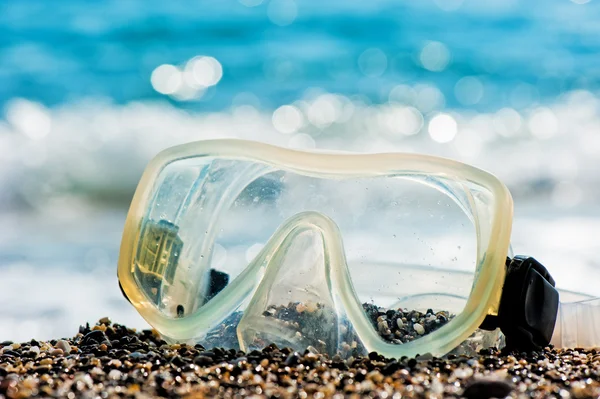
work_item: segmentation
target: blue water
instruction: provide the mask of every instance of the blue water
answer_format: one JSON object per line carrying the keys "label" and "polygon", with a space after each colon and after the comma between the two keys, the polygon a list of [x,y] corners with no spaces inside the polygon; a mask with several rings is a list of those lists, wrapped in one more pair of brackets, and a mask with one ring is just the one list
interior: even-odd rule
{"label": "blue water", "polygon": [[[322,1],[306,0],[297,2],[297,17],[291,25],[280,27],[269,21],[267,1],[256,7],[246,7],[236,0],[166,2],[161,0],[88,2],[63,1],[58,4],[41,0],[4,0],[0,5],[0,105],[15,97],[24,97],[53,106],[87,97],[106,97],[117,103],[162,98],[149,83],[150,74],[156,66],[165,63],[179,64],[198,54],[209,54],[223,63],[224,75],[216,90],[198,101],[176,104],[194,110],[217,110],[230,105],[236,94],[249,91],[258,97],[263,107],[270,108],[295,100],[309,87],[319,87],[331,92],[366,95],[373,103],[385,102],[392,87],[402,82],[425,82],[435,84],[445,94],[449,108],[459,106],[452,94],[456,81],[466,75],[481,77],[487,89],[484,98],[474,107],[479,110],[508,106],[527,107],[528,102],[511,101],[511,92],[521,83],[531,84],[535,89],[531,101],[548,99],[575,88],[596,90],[600,83],[600,70],[597,65],[600,42],[600,9],[597,0],[580,6],[568,0],[487,2],[465,1],[457,11],[444,11],[430,1],[379,0],[366,2]],[[418,54],[426,41],[439,41],[446,45],[451,54],[450,64],[441,72],[428,71],[419,65]],[[368,48],[380,48],[387,56],[388,66],[382,76],[367,78],[358,68],[357,59]],[[277,65],[286,62],[292,66],[278,74],[273,72]]]}
{"label": "blue water", "polygon": [[[489,170],[507,184],[516,200],[512,241],[515,252],[534,255],[550,269],[560,287],[599,295],[600,174],[600,2],[491,0],[355,1],[275,0],[145,1],[1,0],[0,5],[0,221],[0,303],[11,305],[0,307],[0,341],[73,335],[80,323],[108,315],[132,326],[146,326],[119,292],[115,274],[122,228],[131,196],[147,162],[165,147],[201,139],[230,137],[266,141],[283,146],[349,150],[367,152],[396,151],[425,153],[449,157]],[[185,99],[158,93],[151,81],[152,72],[165,63],[182,68],[196,56],[213,56],[222,66],[222,78],[197,98]],[[275,109],[283,105],[294,106],[302,122],[290,128],[290,120],[277,121]],[[447,58],[426,59],[426,48],[442,49]],[[274,4],[288,6],[284,27]],[[398,89],[409,96],[398,100]]]}

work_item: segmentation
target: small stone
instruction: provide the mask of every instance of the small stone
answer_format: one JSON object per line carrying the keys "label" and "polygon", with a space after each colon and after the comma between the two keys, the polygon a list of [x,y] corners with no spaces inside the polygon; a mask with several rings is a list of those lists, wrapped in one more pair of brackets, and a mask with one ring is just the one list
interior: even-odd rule
{"label": "small stone", "polygon": [[305,305],[301,303],[300,303],[296,306],[296,310],[298,313],[302,313],[307,309]]}
{"label": "small stone", "polygon": [[93,380],[91,376],[87,373],[79,373],[75,376],[74,381],[76,382],[80,382],[86,385],[89,390],[93,387]]}
{"label": "small stone", "polygon": [[272,317],[276,314],[276,310],[272,308],[268,309],[263,313],[263,315],[268,317]]}
{"label": "small stone", "polygon": [[470,368],[458,368],[453,371],[452,376],[458,379],[465,379],[471,377],[473,374],[473,370]]}
{"label": "small stone", "polygon": [[0,381],[0,392],[5,393],[11,391],[15,389],[18,383],[19,382],[15,379],[10,378]]}
{"label": "small stone", "polygon": [[49,365],[53,363],[52,359],[48,358],[45,358],[40,361],[41,366],[42,365]]}
{"label": "small stone", "polygon": [[399,329],[405,328],[404,327],[404,323],[401,318],[398,318],[396,321],[396,323]]}
{"label": "small stone", "polygon": [[122,372],[116,369],[112,369],[108,374],[108,378],[111,380],[120,380],[122,376]]}
{"label": "small stone", "polygon": [[33,367],[35,371],[41,373],[46,373],[50,371],[51,370],[51,366],[49,365],[40,365],[40,366]]}
{"label": "small stone", "polygon": [[480,378],[482,379],[477,379],[467,386],[462,395],[468,399],[504,398],[509,395],[513,389],[512,385],[502,380],[486,379]]}
{"label": "small stone", "polygon": [[318,308],[317,304],[314,302],[308,302],[306,305],[306,310],[311,313],[315,312]]}
{"label": "small stone", "polygon": [[131,353],[129,356],[132,358],[138,360],[147,358],[146,357],[146,355],[142,353],[136,351],[136,352]]}
{"label": "small stone", "polygon": [[434,378],[430,384],[430,392],[436,395],[440,395],[443,394],[444,390],[444,385],[440,382],[438,378]]}
{"label": "small stone", "polygon": [[296,352],[292,352],[287,358],[285,362],[285,365],[288,366],[293,366],[298,364],[300,359],[299,354]]}
{"label": "small stone", "polygon": [[397,360],[393,360],[388,363],[383,367],[382,371],[384,375],[391,375],[395,372],[400,369],[400,365]]}
{"label": "small stone", "polygon": [[384,333],[384,332],[389,330],[388,324],[387,321],[383,320],[382,321],[378,323],[378,329],[380,333]]}
{"label": "small stone", "polygon": [[71,347],[69,343],[65,340],[60,340],[56,343],[55,347],[62,350],[65,353],[70,353],[71,349]]}
{"label": "small stone", "polygon": [[417,323],[416,322],[413,326],[414,330],[420,335],[423,335],[425,333],[425,329],[424,328],[421,324]]}
{"label": "small stone", "polygon": [[31,357],[36,358],[40,353],[40,348],[37,346],[31,346],[29,350],[29,353]]}
{"label": "small stone", "polygon": [[384,377],[378,370],[373,370],[367,374],[366,378],[376,383],[380,383],[383,381]]}
{"label": "small stone", "polygon": [[194,358],[194,363],[197,365],[201,366],[205,366],[209,365],[213,363],[213,359],[210,357],[202,355],[200,355]]}
{"label": "small stone", "polygon": [[104,317],[99,320],[99,323],[109,325],[111,324],[111,320],[107,317]]}
{"label": "small stone", "polygon": [[103,342],[108,340],[104,332],[100,330],[92,330],[92,331],[86,334],[83,339],[81,345],[82,347],[88,345],[99,344]]}
{"label": "small stone", "polygon": [[54,349],[53,349],[48,352],[50,356],[62,356],[64,353],[62,349],[58,348]]}
{"label": "small stone", "polygon": [[102,324],[101,325],[97,325],[92,328],[93,331],[100,331],[105,332],[107,328],[106,325]]}

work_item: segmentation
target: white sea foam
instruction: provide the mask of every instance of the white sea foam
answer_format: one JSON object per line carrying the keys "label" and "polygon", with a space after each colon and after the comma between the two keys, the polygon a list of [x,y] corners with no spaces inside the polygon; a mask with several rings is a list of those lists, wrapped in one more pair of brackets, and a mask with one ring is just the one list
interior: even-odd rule
{"label": "white sea foam", "polygon": [[[273,111],[260,110],[249,104],[237,106],[222,112],[192,113],[180,110],[166,103],[131,103],[122,106],[98,101],[91,101],[48,109],[40,104],[22,99],[13,100],[7,107],[4,120],[0,124],[0,195],[9,200],[23,199],[34,206],[42,205],[50,198],[67,195],[102,198],[129,197],[147,161],[160,150],[173,145],[197,140],[217,138],[238,138],[258,140],[285,146],[293,146],[310,141],[317,148],[348,150],[363,152],[398,151],[430,153],[458,159],[486,169],[497,175],[510,186],[516,196],[543,196],[557,206],[572,207],[597,198],[600,176],[597,172],[600,149],[600,99],[589,92],[578,91],[566,94],[552,104],[533,107],[520,112],[507,108],[480,114],[447,110],[442,114],[427,111],[429,107],[417,98],[402,98],[397,102],[373,106],[340,95],[325,93],[314,95]],[[566,189],[580,193],[575,196],[563,195]]]}

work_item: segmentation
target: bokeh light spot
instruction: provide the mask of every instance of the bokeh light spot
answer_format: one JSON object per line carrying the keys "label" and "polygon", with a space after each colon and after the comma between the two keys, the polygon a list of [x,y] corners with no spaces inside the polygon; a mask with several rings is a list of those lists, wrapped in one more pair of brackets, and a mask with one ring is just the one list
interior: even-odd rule
{"label": "bokeh light spot", "polygon": [[394,103],[407,104],[414,104],[417,94],[415,90],[411,87],[407,85],[397,85],[390,91],[388,99],[390,100],[388,101]]}
{"label": "bokeh light spot", "polygon": [[324,128],[335,122],[341,114],[343,105],[336,95],[328,94],[324,94],[317,97],[310,105],[308,109],[308,114],[307,116],[310,122],[317,127]]}
{"label": "bokeh light spot", "polygon": [[271,0],[268,6],[267,10],[267,14],[270,20],[275,24],[279,26],[285,26],[289,25],[293,23],[297,16],[297,6],[294,0]]}
{"label": "bokeh light spot", "polygon": [[168,64],[163,64],[154,69],[151,76],[151,84],[156,91],[162,94],[168,95],[173,94],[178,91],[183,82],[182,73],[176,66]]}
{"label": "bokeh light spot", "polygon": [[483,85],[479,79],[471,76],[467,76],[460,79],[456,84],[454,88],[455,96],[459,102],[463,105],[474,105],[480,102],[482,98],[484,93],[484,89]]}
{"label": "bokeh light spot", "polygon": [[358,64],[359,68],[363,74],[369,77],[376,77],[380,76],[384,73],[387,68],[388,63],[386,54],[381,50],[377,48],[366,49],[359,57],[358,60]]}
{"label": "bokeh light spot", "polygon": [[429,85],[419,85],[415,86],[416,93],[417,93],[414,104],[421,112],[426,113],[439,109],[443,108],[445,104],[445,98],[443,94],[437,87]]}
{"label": "bokeh light spot", "polygon": [[412,107],[392,106],[388,111],[383,113],[383,121],[389,131],[395,134],[399,134],[409,136],[416,134],[420,131],[424,123],[422,114],[417,109]]}
{"label": "bokeh light spot", "polygon": [[500,135],[504,137],[511,137],[515,135],[520,131],[522,124],[522,118],[518,112],[511,108],[503,108],[496,113],[493,118],[493,125],[496,132]]}
{"label": "bokeh light spot", "polygon": [[187,62],[184,73],[186,83],[192,87],[197,88],[204,88],[216,85],[221,80],[223,73],[221,64],[215,58],[207,56],[199,56],[191,59]]}
{"label": "bokeh light spot", "polygon": [[245,257],[247,262],[251,262],[260,252],[263,248],[265,244],[259,243],[255,243],[246,250]]}
{"label": "bokeh light spot", "polygon": [[432,118],[429,123],[428,129],[430,137],[435,141],[441,143],[446,143],[452,141],[456,135],[458,126],[456,121],[451,115],[440,113]]}
{"label": "bokeh light spot", "polygon": [[441,42],[432,41],[427,43],[421,50],[419,58],[421,64],[425,69],[436,72],[443,71],[449,64],[451,55],[449,49]]}
{"label": "bokeh light spot", "polygon": [[287,134],[291,134],[296,132],[302,127],[304,122],[302,113],[297,107],[290,105],[284,105],[275,110],[272,117],[272,122],[275,129],[282,133]]}
{"label": "bokeh light spot", "polygon": [[17,99],[9,103],[7,107],[6,116],[7,121],[20,132],[31,139],[36,140],[42,139],[48,135],[51,129],[51,118],[49,112],[42,104],[22,99]]}
{"label": "bokeh light spot", "polygon": [[558,120],[553,111],[548,108],[540,107],[533,111],[529,119],[528,126],[532,135],[540,139],[548,139],[555,135],[558,131]]}

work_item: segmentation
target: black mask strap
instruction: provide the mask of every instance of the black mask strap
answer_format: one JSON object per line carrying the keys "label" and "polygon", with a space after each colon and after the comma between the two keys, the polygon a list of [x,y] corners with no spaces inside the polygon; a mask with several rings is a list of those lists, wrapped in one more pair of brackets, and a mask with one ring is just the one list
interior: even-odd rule
{"label": "black mask strap", "polygon": [[516,256],[512,259],[507,258],[506,265],[507,270],[500,303],[498,315],[487,315],[480,328],[487,330],[501,329],[506,338],[507,348],[528,351],[541,349],[550,343],[556,322],[559,303],[559,294],[555,287],[555,283],[546,268],[532,257]]}

